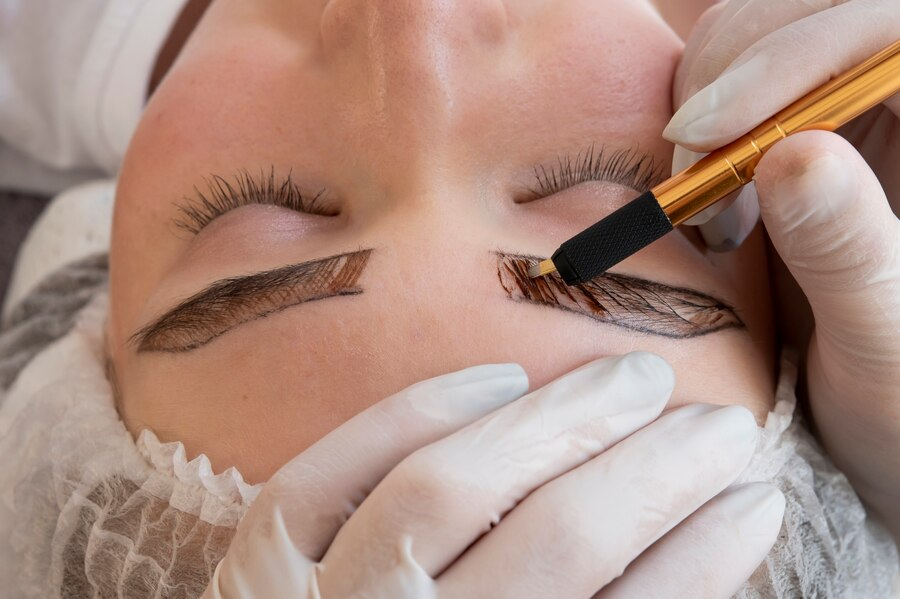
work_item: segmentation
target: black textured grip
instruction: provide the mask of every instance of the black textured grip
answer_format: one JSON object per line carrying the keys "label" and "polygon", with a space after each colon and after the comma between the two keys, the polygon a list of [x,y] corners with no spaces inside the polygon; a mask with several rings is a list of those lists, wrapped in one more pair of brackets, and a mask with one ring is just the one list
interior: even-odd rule
{"label": "black textured grip", "polygon": [[553,262],[562,278],[569,285],[587,282],[671,231],[673,227],[652,192],[647,192],[562,244],[552,258]]}

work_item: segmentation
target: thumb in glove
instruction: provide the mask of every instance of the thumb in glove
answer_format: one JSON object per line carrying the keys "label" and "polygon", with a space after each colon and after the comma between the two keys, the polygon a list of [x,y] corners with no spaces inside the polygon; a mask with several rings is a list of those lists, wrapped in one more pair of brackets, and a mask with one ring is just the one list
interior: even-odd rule
{"label": "thumb in glove", "polygon": [[896,382],[900,380],[900,250],[900,222],[893,213],[878,179],[853,146],[836,134],[814,131],[794,135],[776,144],[760,162],[755,172],[761,216],[774,246],[809,300],[815,319],[815,332],[809,346],[807,380],[810,406],[823,443],[836,464],[843,470],[865,501],[883,516],[891,530],[900,537],[900,510],[897,503],[897,474],[900,470],[900,404]]}

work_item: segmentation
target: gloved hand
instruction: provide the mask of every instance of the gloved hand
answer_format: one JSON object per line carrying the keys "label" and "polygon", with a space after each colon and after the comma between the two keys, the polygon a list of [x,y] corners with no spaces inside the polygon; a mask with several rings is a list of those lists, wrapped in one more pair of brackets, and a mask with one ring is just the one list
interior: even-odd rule
{"label": "gloved hand", "polygon": [[[745,408],[689,405],[658,418],[674,386],[673,371],[663,360],[649,353],[637,353],[592,362],[522,398],[529,381],[517,365],[491,365],[472,368],[416,384],[357,415],[283,467],[266,485],[242,522],[204,597],[222,597],[566,597],[589,596],[605,586],[599,597],[730,596],[763,560],[780,528],[785,498],[772,486],[756,483],[724,490],[747,464],[756,443],[757,426]],[[680,522],[679,526],[644,554],[640,553]],[[611,585],[629,564],[629,570]]]}
{"label": "gloved hand", "polygon": [[[777,143],[758,164],[755,180],[762,219],[775,247],[812,305],[816,328],[809,347],[807,380],[811,407],[820,436],[833,460],[848,476],[858,492],[885,520],[900,539],[900,253],[900,225],[891,207],[900,208],[900,94],[841,129],[838,133],[804,132]],[[676,76],[675,105],[687,99],[665,131],[665,138],[693,151],[709,151],[736,138],[809,91],[900,39],[900,1],[890,0],[730,0],[710,8],[698,22]],[[741,200],[701,229],[710,246],[733,247],[740,244],[756,222],[757,194],[747,185]],[[675,168],[687,167],[696,158],[678,149]]]}
{"label": "gloved hand", "polygon": [[[663,135],[677,145],[672,168],[673,174],[685,169],[709,152],[739,137],[797,99],[900,38],[900,3],[892,0],[732,0],[720,2],[703,13],[688,41],[674,81],[673,102],[678,110]],[[699,225],[709,248],[725,251],[740,246],[757,222],[759,212],[753,183],[687,221],[687,225]],[[900,114],[900,97],[895,97],[878,109],[840,130],[863,154],[877,173],[891,173],[897,162],[896,114]],[[895,198],[900,190],[900,180],[893,178],[888,193]]]}

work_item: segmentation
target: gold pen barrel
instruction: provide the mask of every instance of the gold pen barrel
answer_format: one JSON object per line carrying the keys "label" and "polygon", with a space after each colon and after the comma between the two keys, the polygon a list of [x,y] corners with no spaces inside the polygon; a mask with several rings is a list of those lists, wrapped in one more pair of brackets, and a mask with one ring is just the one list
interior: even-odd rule
{"label": "gold pen barrel", "polygon": [[822,130],[833,131],[869,109],[881,103],[900,91],[900,40],[868,60],[803,97],[737,140],[714,152],[686,170],[651,190],[673,225],[677,226],[752,180],[757,165],[763,154],[777,142],[791,134],[806,130]]}

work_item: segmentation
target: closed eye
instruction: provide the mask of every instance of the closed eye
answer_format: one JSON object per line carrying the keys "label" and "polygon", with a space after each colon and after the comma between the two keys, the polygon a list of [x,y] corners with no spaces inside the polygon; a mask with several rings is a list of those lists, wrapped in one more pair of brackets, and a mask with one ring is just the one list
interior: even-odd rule
{"label": "closed eye", "polygon": [[192,234],[197,234],[217,218],[234,209],[251,204],[274,205],[305,214],[332,217],[341,213],[327,201],[326,190],[323,189],[312,195],[302,192],[299,186],[294,182],[290,173],[284,178],[276,178],[274,166],[268,174],[263,173],[253,174],[245,170],[239,172],[231,181],[218,175],[212,175],[205,180],[206,190],[194,188],[195,196],[176,203],[180,215],[175,220],[175,226]]}
{"label": "closed eye", "polygon": [[525,203],[550,196],[585,182],[609,182],[633,189],[639,194],[644,193],[666,179],[661,165],[657,163],[652,155],[633,149],[607,150],[604,146],[597,150],[592,145],[589,149],[574,156],[568,155],[558,157],[555,165],[535,167],[534,172],[536,182],[534,186],[527,189],[518,203]]}

